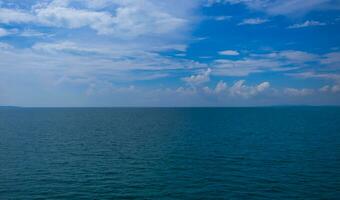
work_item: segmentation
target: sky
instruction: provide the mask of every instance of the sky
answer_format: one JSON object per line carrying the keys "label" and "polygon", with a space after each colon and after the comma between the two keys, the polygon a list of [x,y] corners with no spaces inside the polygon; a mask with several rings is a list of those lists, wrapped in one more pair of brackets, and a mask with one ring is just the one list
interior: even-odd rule
{"label": "sky", "polygon": [[36,107],[82,107],[131,106],[247,106],[296,105],[340,105],[340,0],[179,0],[0,0],[0,105],[6,105]]}

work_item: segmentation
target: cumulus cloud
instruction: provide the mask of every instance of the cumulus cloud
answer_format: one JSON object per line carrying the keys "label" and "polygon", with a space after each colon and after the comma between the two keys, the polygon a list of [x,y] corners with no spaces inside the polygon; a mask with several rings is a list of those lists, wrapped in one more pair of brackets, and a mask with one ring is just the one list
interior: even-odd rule
{"label": "cumulus cloud", "polygon": [[219,81],[214,90],[215,93],[221,93],[227,90],[227,84],[223,81]]}
{"label": "cumulus cloud", "polygon": [[207,70],[199,74],[190,76],[188,77],[183,78],[183,82],[184,81],[190,85],[192,86],[196,86],[207,82],[210,81],[210,75],[212,70],[209,67]]}
{"label": "cumulus cloud", "polygon": [[223,96],[231,98],[236,98],[240,97],[245,99],[257,96],[266,91],[270,88],[270,83],[268,82],[263,82],[257,85],[247,85],[245,84],[246,80],[241,80],[237,81],[232,85],[229,88],[227,83],[221,80],[216,84],[216,86],[212,88],[210,88],[207,86],[196,87],[192,89],[193,88],[187,88],[181,87],[179,91],[177,92],[184,92],[188,94],[190,93],[193,94],[200,92],[200,91],[210,95],[221,96]]}
{"label": "cumulus cloud", "polygon": [[324,92],[322,93],[329,92],[336,93],[340,92],[340,75],[335,73],[316,72],[311,71],[307,71],[307,72],[294,73],[288,74],[288,75],[299,78],[308,79],[321,79],[333,82],[333,85],[326,85],[318,89],[319,92]]}
{"label": "cumulus cloud", "polygon": [[259,92],[263,92],[264,91],[270,87],[270,83],[268,82],[264,82],[256,86],[256,90]]}
{"label": "cumulus cloud", "polygon": [[233,96],[240,96],[248,98],[248,97],[257,95],[258,94],[264,91],[270,87],[270,86],[269,82],[264,82],[258,85],[254,86],[247,86],[243,83],[245,83],[245,80],[239,80],[241,81],[237,81],[230,89],[230,94]]}
{"label": "cumulus cloud", "polygon": [[323,26],[327,24],[322,22],[312,20],[308,20],[303,23],[299,24],[295,24],[288,27],[290,29],[295,29],[308,27],[315,26]]}

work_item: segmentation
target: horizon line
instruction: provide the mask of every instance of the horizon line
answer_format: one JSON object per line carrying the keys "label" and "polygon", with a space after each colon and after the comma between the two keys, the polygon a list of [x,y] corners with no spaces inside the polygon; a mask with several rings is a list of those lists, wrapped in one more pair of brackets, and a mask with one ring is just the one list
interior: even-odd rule
{"label": "horizon line", "polygon": [[262,108],[281,107],[340,107],[340,105],[312,105],[304,104],[298,105],[300,104],[292,105],[287,105],[283,104],[281,105],[263,105],[259,106],[254,105],[240,106],[1,106],[0,104],[0,108],[50,108]]}

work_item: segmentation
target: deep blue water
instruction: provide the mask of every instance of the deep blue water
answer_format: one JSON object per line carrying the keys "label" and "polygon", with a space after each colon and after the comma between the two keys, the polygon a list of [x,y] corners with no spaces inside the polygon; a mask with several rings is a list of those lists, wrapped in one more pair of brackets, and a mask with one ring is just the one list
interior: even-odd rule
{"label": "deep blue water", "polygon": [[54,109],[6,108],[0,109],[0,199],[144,199],[340,199],[340,107],[275,107],[270,108],[106,108],[94,109],[76,108]]}

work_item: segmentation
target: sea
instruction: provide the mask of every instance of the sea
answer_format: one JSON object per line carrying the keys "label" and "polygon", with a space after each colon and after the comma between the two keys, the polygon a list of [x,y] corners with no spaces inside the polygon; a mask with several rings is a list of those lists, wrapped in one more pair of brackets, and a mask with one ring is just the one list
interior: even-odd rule
{"label": "sea", "polygon": [[298,106],[292,107],[209,108],[11,108],[0,108],[0,200],[15,199],[145,199],[276,199],[340,199],[340,107],[311,107]]}

